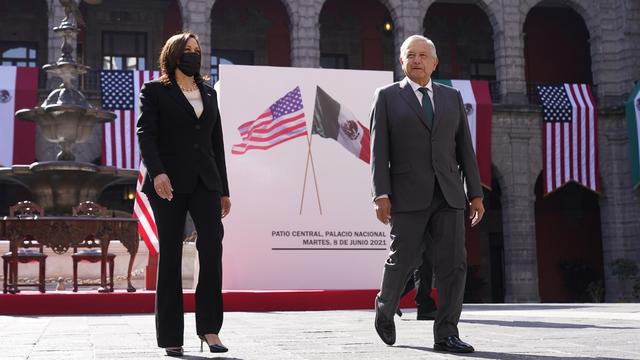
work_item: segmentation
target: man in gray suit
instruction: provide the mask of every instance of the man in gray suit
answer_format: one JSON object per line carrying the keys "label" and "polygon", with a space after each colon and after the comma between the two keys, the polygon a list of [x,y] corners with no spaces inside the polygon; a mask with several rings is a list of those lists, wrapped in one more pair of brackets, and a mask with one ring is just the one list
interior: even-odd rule
{"label": "man in gray suit", "polygon": [[[480,221],[484,213],[481,184],[462,97],[456,89],[432,82],[431,75],[438,63],[435,46],[431,40],[419,35],[413,35],[405,40],[401,47],[400,63],[406,76],[403,80],[377,90],[371,115],[371,148],[372,188],[377,218],[385,224],[391,224],[391,243],[389,256],[385,263],[381,288],[375,300],[376,317],[375,326],[377,333],[387,345],[395,344],[395,328],[393,316],[398,306],[400,295],[411,272],[420,265],[423,248],[431,249],[439,301],[434,327],[434,350],[451,352],[474,352],[473,347],[460,340],[457,327],[462,307],[466,273],[465,227],[464,212],[468,205],[472,227]],[[466,180],[466,196],[463,184]]]}

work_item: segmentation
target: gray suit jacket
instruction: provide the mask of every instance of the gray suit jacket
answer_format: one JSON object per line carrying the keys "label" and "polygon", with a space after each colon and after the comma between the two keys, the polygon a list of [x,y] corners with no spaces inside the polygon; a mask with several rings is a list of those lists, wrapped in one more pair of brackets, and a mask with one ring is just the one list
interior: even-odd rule
{"label": "gray suit jacket", "polygon": [[422,107],[406,78],[400,81],[376,90],[374,105],[370,116],[371,144],[372,194],[375,197],[388,193],[392,203],[392,212],[401,212],[423,210],[429,206],[432,200],[436,179],[448,204],[452,207],[462,209],[467,205],[463,184],[466,179],[468,199],[483,196],[478,169],[462,98],[458,90],[441,84],[433,83],[433,98],[435,111],[433,129],[428,126]]}

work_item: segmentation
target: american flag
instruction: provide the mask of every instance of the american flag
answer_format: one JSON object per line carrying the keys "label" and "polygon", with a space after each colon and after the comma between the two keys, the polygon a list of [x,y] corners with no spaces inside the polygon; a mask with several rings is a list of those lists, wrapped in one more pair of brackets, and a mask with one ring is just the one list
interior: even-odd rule
{"label": "american flag", "polygon": [[101,99],[103,108],[115,112],[116,118],[113,122],[104,124],[104,130],[102,164],[109,166],[114,166],[118,168],[137,169],[140,162],[139,149],[135,133],[136,129],[135,123],[139,113],[139,91],[143,84],[148,81],[159,77],[159,71],[104,70],[100,74]]}
{"label": "american flag", "polygon": [[104,165],[120,168],[134,169],[139,168],[133,216],[138,219],[138,230],[151,254],[157,254],[159,249],[156,226],[152,210],[145,194],[141,192],[142,182],[147,170],[141,162],[136,134],[136,120],[139,115],[139,93],[143,84],[160,76],[159,71],[137,71],[107,70],[100,73],[102,107],[115,113],[117,118],[111,123],[104,124],[104,129],[102,161]]}
{"label": "american flag", "polygon": [[596,192],[600,192],[598,162],[597,119],[597,109],[589,84],[564,84],[562,85],[552,85],[538,86],[538,91],[543,111],[543,152],[544,164],[543,168],[544,184],[544,194],[549,193],[559,188],[568,182],[573,181],[586,187]]}
{"label": "american flag", "polygon": [[255,149],[265,150],[282,143],[295,138],[308,135],[307,130],[301,94],[298,86],[270,106],[256,119],[242,124],[238,129],[242,138],[242,143],[233,145],[232,150],[232,154],[240,155],[246,153],[248,150]]}

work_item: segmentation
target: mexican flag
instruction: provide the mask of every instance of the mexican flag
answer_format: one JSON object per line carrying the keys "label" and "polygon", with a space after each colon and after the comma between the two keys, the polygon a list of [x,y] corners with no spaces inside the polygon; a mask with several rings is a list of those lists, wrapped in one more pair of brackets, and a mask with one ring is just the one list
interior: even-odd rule
{"label": "mexican flag", "polygon": [[36,107],[38,99],[38,75],[39,69],[35,67],[0,66],[0,166],[10,166],[16,164],[30,164],[35,161],[35,123],[19,120],[14,116],[17,110]]}
{"label": "mexican flag", "polygon": [[330,97],[323,89],[318,86],[316,93],[315,107],[313,119],[312,134],[317,134],[324,138],[330,138],[335,140],[351,153],[368,164],[370,161],[370,131],[356,119],[353,113],[347,108]]}
{"label": "mexican flag", "polygon": [[638,81],[625,105],[629,141],[630,151],[631,167],[632,183],[635,189],[640,185],[640,146],[639,142],[640,136],[640,126],[639,122],[640,118],[640,81]]}
{"label": "mexican flag", "polygon": [[484,187],[490,189],[492,177],[491,168],[491,134],[492,112],[492,102],[489,91],[488,81],[484,80],[438,80],[434,79],[435,82],[453,87],[460,91],[466,111],[474,149],[479,168],[481,182]]}

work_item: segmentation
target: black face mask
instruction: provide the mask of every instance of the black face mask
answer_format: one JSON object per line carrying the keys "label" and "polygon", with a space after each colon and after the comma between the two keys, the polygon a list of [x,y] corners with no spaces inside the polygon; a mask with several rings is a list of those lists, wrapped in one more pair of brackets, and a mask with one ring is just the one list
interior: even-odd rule
{"label": "black face mask", "polygon": [[193,76],[199,72],[201,65],[201,57],[200,53],[190,52],[183,53],[177,66],[185,75],[189,76]]}

